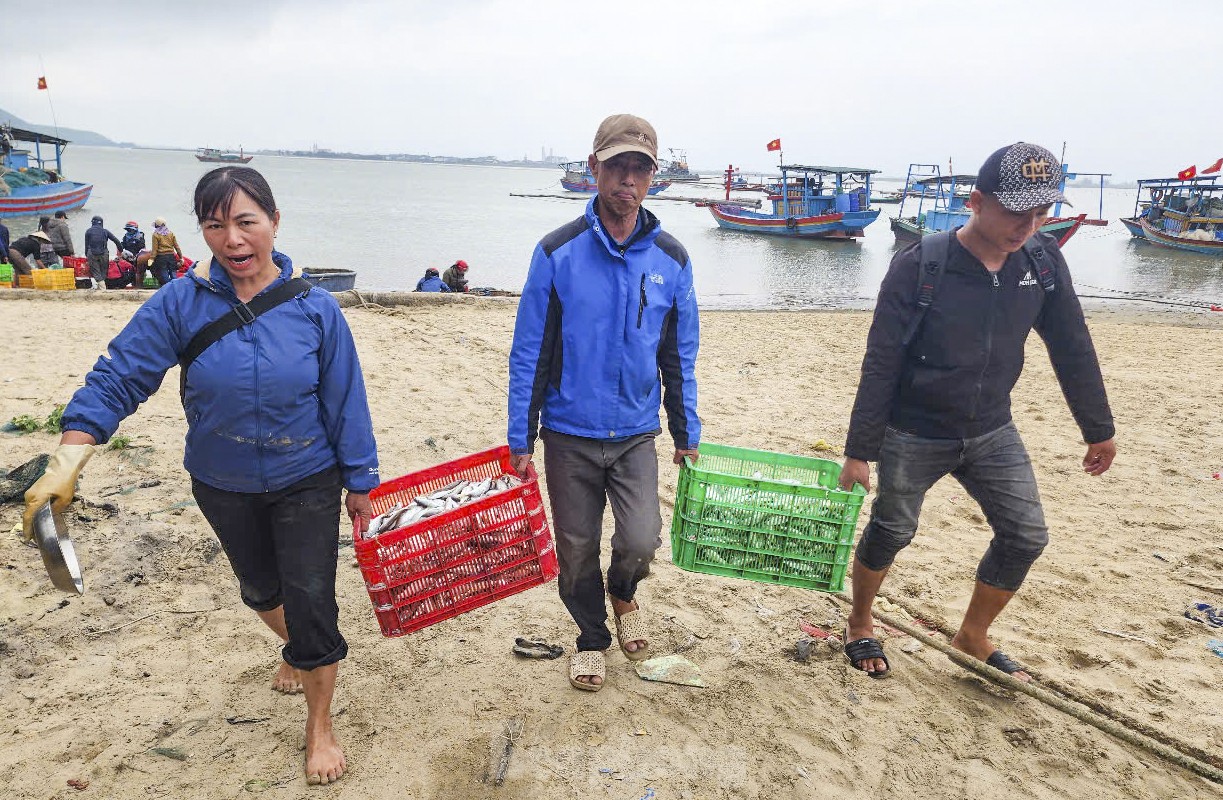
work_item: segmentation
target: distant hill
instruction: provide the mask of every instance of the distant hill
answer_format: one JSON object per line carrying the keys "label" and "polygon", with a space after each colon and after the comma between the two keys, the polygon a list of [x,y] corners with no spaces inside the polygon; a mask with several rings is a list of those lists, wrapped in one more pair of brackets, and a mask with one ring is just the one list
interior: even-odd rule
{"label": "distant hill", "polygon": [[102,135],[92,131],[62,127],[57,129],[51,126],[30,123],[3,109],[0,109],[0,123],[10,123],[12,126],[66,139],[76,144],[96,146],[120,146],[119,144]]}

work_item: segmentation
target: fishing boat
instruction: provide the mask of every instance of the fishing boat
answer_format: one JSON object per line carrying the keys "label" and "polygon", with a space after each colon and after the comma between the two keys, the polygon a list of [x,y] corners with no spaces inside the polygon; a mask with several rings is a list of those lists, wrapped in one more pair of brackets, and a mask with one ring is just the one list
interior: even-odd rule
{"label": "fishing boat", "polygon": [[[565,172],[561,179],[561,184],[564,189],[575,192],[592,194],[597,192],[597,185],[586,161],[574,161],[564,163],[559,165]],[[648,195],[654,195],[670,187],[671,182],[655,178],[647,191]]]}
{"label": "fishing boat", "polygon": [[249,156],[245,155],[240,146],[240,150],[236,152],[229,150],[222,150],[211,148],[198,148],[195,154],[197,160],[202,162],[221,163],[239,163],[243,164],[247,163],[253,159],[253,155]]}
{"label": "fishing boat", "polygon": [[673,157],[670,161],[664,162],[664,166],[655,176],[656,180],[676,182],[700,182],[700,175],[691,171],[688,166],[686,151],[674,148],[667,148]]}
{"label": "fishing boat", "polygon": [[[1223,255],[1223,185],[1217,184],[1218,176],[1184,179],[1140,179],[1134,215],[1121,220],[1132,236],[1163,247],[1213,255]],[[1143,201],[1143,191],[1147,192],[1147,200]]]}
{"label": "fishing boat", "polygon": [[[799,238],[851,239],[863,236],[865,227],[879,217],[879,210],[870,208],[869,200],[871,175],[879,170],[856,167],[781,165],[781,180],[772,187],[767,199],[773,204],[770,212],[755,212],[722,203],[711,203],[707,205],[719,227],[730,230]],[[733,167],[726,170],[726,198],[732,187]]]}
{"label": "fishing boat", "polygon": [[[93,188],[92,184],[81,183],[63,179],[62,153],[69,140],[0,124],[0,217],[37,216],[79,208],[85,205]],[[54,156],[43,152],[46,145],[54,147]],[[18,145],[23,143],[35,146],[33,152]]]}
{"label": "fishing boat", "polygon": [[[915,163],[910,165],[905,191],[897,216],[889,223],[897,241],[914,243],[927,234],[953,230],[966,224],[972,215],[968,201],[977,176],[973,174],[955,174],[941,175],[939,166]],[[1106,221],[1088,221],[1087,213],[1067,217],[1059,216],[1060,204],[1056,205],[1054,212],[1038,230],[1053,236],[1061,248],[1085,224],[1099,224]],[[914,211],[906,216],[906,206]],[[916,200],[916,210],[912,205],[911,200]]]}

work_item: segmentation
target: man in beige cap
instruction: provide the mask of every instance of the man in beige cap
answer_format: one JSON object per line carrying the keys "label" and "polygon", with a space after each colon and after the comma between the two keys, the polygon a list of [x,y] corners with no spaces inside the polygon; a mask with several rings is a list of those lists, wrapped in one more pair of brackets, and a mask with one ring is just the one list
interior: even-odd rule
{"label": "man in beige cap", "polygon": [[545,236],[536,247],[520,301],[510,359],[508,438],[516,471],[529,474],[537,431],[545,442],[545,466],[560,568],[559,593],[580,631],[568,674],[572,687],[598,692],[606,675],[604,652],[611,644],[600,558],[603,512],[609,500],[616,523],[605,591],[611,602],[620,650],[633,661],[649,658],[649,631],[634,594],[662,540],[655,438],[660,432],[659,403],[666,409],[676,465],[686,456],[696,460],[700,431],[695,374],[699,329],[691,263],[683,245],[662,229],[657,217],[641,206],[657,168],[657,136],[651,124],[638,117],[622,113],[607,118],[598,129],[588,162],[598,190],[581,217]]}

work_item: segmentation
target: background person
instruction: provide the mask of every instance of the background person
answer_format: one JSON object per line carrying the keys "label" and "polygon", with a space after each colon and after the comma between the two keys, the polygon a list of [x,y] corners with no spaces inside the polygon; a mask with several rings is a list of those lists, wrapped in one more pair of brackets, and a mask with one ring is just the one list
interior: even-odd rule
{"label": "background person", "polygon": [[442,279],[447,285],[451,292],[467,292],[468,288],[468,281],[466,274],[468,271],[468,264],[463,260],[458,260],[443,274]]}
{"label": "background person", "polygon": [[50,235],[48,231],[51,220],[50,217],[44,216],[39,218],[38,229],[45,237],[45,239],[41,239],[39,261],[43,264],[45,268],[57,268],[61,265]]}
{"label": "background person", "polygon": [[509,364],[508,440],[515,470],[527,475],[538,429],[545,443],[545,473],[551,503],[559,564],[559,595],[580,630],[568,675],[572,687],[598,692],[606,674],[604,651],[611,644],[600,555],[603,513],[609,499],[616,522],[606,587],[622,652],[631,660],[648,659],[648,629],[634,595],[661,541],[656,447],[660,399],[667,412],[676,465],[687,455],[695,460],[701,431],[695,374],[699,329],[691,263],[683,246],[662,228],[657,217],[641,206],[658,165],[656,133],[647,120],[623,113],[606,118],[597,131],[588,163],[598,189],[582,216],[545,236],[535,248],[518,309]]}
{"label": "background person", "polygon": [[113,242],[118,252],[122,250],[121,243],[113,234],[103,227],[103,218],[99,216],[94,216],[91,221],[91,226],[84,235],[85,253],[91,277],[94,283],[95,288],[102,288],[108,275],[110,258],[108,242]]}
{"label": "background person", "polygon": [[305,773],[310,783],[328,783],[342,776],[347,763],[331,729],[330,708],[339,661],[347,655],[347,645],[339,630],[335,588],[341,491],[347,487],[346,510],[353,523],[367,530],[371,507],[367,493],[378,484],[377,453],[361,370],[351,332],[330,293],[286,284],[301,274],[288,257],[272,249],[280,215],[267,182],[252,168],[226,166],[206,173],[195,188],[194,209],[213,258],[196,266],[187,279],[173,281],[146,301],[108,347],[64,412],[62,441],[45,474],[26,494],[25,533],[30,536],[33,512],[48,499],[61,510],[71,501],[77,476],[95,450],[158,386],[196,335],[215,320],[232,316],[235,307],[270,292],[288,298],[242,327],[219,338],[184,369],[180,390],[188,424],[184,461],[198,506],[219,538],[237,576],[243,601],[285,642],[273,687],[284,692],[304,687],[307,706]]}
{"label": "background person", "polygon": [[435,268],[427,268],[424,275],[418,282],[414,291],[421,292],[451,292],[449,287],[439,276],[439,271]]}
{"label": "background person", "polygon": [[42,260],[44,245],[50,246],[50,239],[41,231],[36,231],[32,233],[14,240],[9,246],[9,259],[13,265],[15,274],[30,275],[33,268],[49,268]]}
{"label": "background person", "polygon": [[[925,493],[940,478],[951,474],[981,506],[994,535],[978,566],[974,591],[952,646],[1023,681],[1031,679],[1018,663],[993,646],[987,631],[1021,585],[1047,543],[1048,533],[1030,458],[1011,417],[1011,392],[1023,368],[1025,341],[1033,328],[1045,342],[1057,378],[1088,446],[1082,468],[1095,477],[1108,470],[1115,456],[1114,425],[1094,347],[1065,261],[1051,236],[1036,233],[1043,255],[1032,255],[1023,248],[1045,220],[1053,203],[1066,201],[1058,188],[1062,166],[1048,149],[1019,142],[994,152],[981,168],[969,201],[973,213],[966,225],[947,235],[949,248],[943,271],[923,280],[936,288],[923,313],[918,305],[920,244],[907,248],[894,258],[879,293],[849,427],[840,485],[847,490],[856,482],[870,490],[868,461],[877,461],[878,485],[870,519],[857,545],[852,575],[853,605],[848,621],[845,651],[853,666],[877,678],[887,674],[890,665],[874,635],[870,608],[896,554],[914,539]],[[1037,259],[1052,268],[1051,289],[1046,288]]]}
{"label": "background person", "polygon": [[[165,219],[159,217],[154,222],[154,228],[152,246],[152,271],[160,287],[173,279],[183,259],[181,248],[174,233],[169,230]],[[138,268],[138,274],[142,275],[143,271]]]}
{"label": "background person", "polygon": [[55,251],[60,258],[76,256],[67,221],[67,213],[61,210],[56,212],[49,222],[45,232],[49,235]]}

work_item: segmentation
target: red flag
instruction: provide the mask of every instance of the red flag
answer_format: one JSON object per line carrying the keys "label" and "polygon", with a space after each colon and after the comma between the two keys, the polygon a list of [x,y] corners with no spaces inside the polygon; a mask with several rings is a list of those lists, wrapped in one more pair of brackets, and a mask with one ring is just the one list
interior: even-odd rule
{"label": "red flag", "polygon": [[1219,172],[1223,167],[1223,158],[1219,158],[1211,167],[1202,170],[1201,175],[1210,174]]}
{"label": "red flag", "polygon": [[767,144],[767,151],[771,152],[774,151],[781,151],[781,141],[779,138],[771,141]]}
{"label": "red flag", "polygon": [[1189,180],[1197,176],[1196,164],[1183,170],[1178,173],[1178,179],[1183,180]]}
{"label": "red flag", "polygon": [[37,90],[48,90],[47,82],[45,77],[38,77]]}

